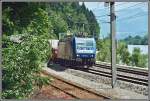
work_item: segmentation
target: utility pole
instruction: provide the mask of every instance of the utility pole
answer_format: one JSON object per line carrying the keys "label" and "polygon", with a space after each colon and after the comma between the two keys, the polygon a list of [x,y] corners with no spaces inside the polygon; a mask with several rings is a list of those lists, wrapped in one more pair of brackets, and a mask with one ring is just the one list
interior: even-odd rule
{"label": "utility pole", "polygon": [[149,77],[148,82],[148,90],[149,88],[148,92],[149,90],[148,100],[150,101],[150,0],[148,0],[148,68],[149,72],[148,79]]}
{"label": "utility pole", "polygon": [[115,3],[114,2],[110,2],[110,25],[111,39],[111,63],[112,71],[111,69],[112,77],[112,85],[111,83],[112,87],[113,88],[116,86],[117,76],[116,59],[116,41],[115,43],[116,39],[116,23],[115,8]]}

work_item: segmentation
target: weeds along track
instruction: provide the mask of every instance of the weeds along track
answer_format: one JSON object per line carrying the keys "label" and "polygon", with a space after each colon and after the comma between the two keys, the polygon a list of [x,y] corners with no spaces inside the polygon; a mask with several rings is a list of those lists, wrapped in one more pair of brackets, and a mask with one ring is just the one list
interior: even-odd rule
{"label": "weeds along track", "polygon": [[78,84],[72,82],[68,80],[66,80],[63,78],[54,74],[49,73],[46,71],[41,72],[45,75],[47,75],[53,78],[54,79],[50,85],[51,85],[56,88],[71,96],[76,99],[97,99],[101,100],[106,99],[111,99],[108,97],[103,95],[98,93],[99,92],[93,91],[90,90],[92,89],[89,89]]}

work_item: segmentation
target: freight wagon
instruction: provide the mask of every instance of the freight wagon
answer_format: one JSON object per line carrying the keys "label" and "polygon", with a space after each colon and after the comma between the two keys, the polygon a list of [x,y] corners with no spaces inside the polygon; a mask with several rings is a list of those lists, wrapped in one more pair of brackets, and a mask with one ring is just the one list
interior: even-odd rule
{"label": "freight wagon", "polygon": [[59,46],[54,46],[58,48],[56,50],[56,48],[54,49],[53,47],[52,52],[53,53],[51,61],[53,61],[53,62],[61,65],[70,66],[91,66],[95,64],[96,47],[96,43],[94,38],[86,38],[78,37],[72,36],[74,37],[68,37],[62,40],[59,40],[58,44],[57,45]]}

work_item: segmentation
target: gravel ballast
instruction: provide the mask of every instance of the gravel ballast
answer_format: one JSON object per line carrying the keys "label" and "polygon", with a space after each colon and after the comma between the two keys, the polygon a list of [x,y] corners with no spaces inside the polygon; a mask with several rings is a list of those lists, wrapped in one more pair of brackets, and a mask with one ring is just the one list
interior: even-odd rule
{"label": "gravel ballast", "polygon": [[[60,76],[78,83],[86,86],[101,92],[104,93],[113,91],[113,94],[111,93],[110,92],[110,96],[114,96],[125,99],[127,98],[128,99],[146,99],[147,97],[148,96],[144,96],[148,94],[146,92],[147,88],[143,86],[137,85],[134,84],[121,81],[118,81],[117,86],[115,89],[110,89],[111,88],[111,79],[106,77],[100,76],[94,74],[88,73],[82,71],[71,69],[66,68],[58,66],[57,64],[56,66],[52,66],[50,70],[50,71],[55,73],[59,75]],[[114,93],[116,92],[117,94]],[[124,93],[127,92],[126,94]],[[46,67],[45,69],[47,69]],[[110,88],[108,89],[106,88]],[[112,90],[116,90],[114,91]]]}

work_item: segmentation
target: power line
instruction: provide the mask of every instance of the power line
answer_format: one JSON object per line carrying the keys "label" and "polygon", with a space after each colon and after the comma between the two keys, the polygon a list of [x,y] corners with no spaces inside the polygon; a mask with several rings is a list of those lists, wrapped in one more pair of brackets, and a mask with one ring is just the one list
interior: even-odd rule
{"label": "power line", "polygon": [[[139,12],[135,14],[130,16],[122,17],[116,20],[119,21],[121,20],[124,21],[124,20],[129,20],[134,18],[138,18],[147,15],[147,13],[144,13],[144,14],[142,12]],[[101,23],[110,23],[107,21],[102,19],[97,19],[99,22],[101,22]],[[142,15],[141,15],[142,14]]]}
{"label": "power line", "polygon": [[[111,16],[108,14],[103,14],[105,15],[95,16],[98,17],[102,17]],[[124,3],[115,5],[116,6],[118,6],[126,4],[127,3]],[[105,10],[106,8],[102,9],[97,9],[100,10]],[[109,7],[111,6],[107,7],[107,8],[111,8]],[[96,9],[96,8],[95,7],[95,9]],[[93,11],[93,10],[92,9],[92,11]]]}
{"label": "power line", "polygon": [[100,17],[103,18],[101,17],[111,16],[108,14],[104,14],[106,15],[94,16],[96,17]]}
{"label": "power line", "polygon": [[[136,6],[140,4],[143,4],[143,2],[139,3],[138,3],[134,5],[127,7],[127,8],[115,11],[116,12],[118,12],[126,10],[129,8],[135,7]],[[105,15],[96,16],[94,17],[99,17],[104,18],[102,17],[111,16],[108,14],[103,14]],[[119,5],[119,4],[118,3],[118,5]]]}
{"label": "power line", "polygon": [[134,5],[127,7],[124,9],[118,10],[114,12],[118,12],[126,10],[129,8],[131,8],[141,4],[143,4],[143,2],[139,3],[138,3]]}
{"label": "power line", "polygon": [[105,20],[98,20],[99,23],[111,23]]}
{"label": "power line", "polygon": [[[98,9],[96,8],[92,9],[92,11],[99,10],[105,10],[107,8],[107,9],[111,7],[109,5],[108,7],[102,9]],[[115,5],[116,6],[118,6],[126,4],[127,3],[124,3]]]}
{"label": "power line", "polygon": [[123,20],[121,21],[128,20],[135,18],[138,18],[146,15],[145,13],[144,15],[134,16],[130,18],[122,19],[116,20],[118,21]]}
{"label": "power line", "polygon": [[[117,19],[117,21],[129,19],[135,18],[147,15],[148,14],[143,14],[140,12],[139,12],[135,14],[127,17],[123,17],[119,19]],[[142,15],[141,16],[141,14],[142,14]]]}

